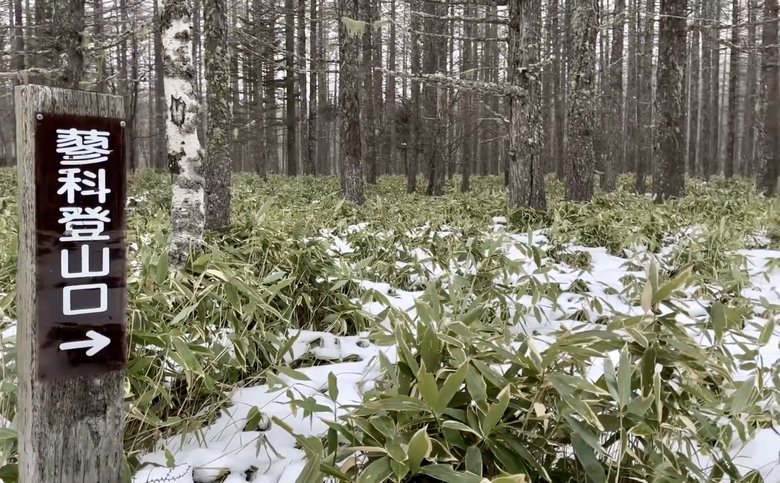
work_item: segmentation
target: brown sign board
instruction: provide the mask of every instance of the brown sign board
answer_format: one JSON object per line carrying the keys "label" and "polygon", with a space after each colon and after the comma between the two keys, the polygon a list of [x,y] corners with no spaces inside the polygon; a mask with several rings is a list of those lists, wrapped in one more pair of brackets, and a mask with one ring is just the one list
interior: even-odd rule
{"label": "brown sign board", "polygon": [[38,113],[35,131],[36,226],[37,344],[37,378],[43,381],[94,375],[122,369],[126,362],[126,250],[125,235],[126,167],[123,123],[121,119]]}

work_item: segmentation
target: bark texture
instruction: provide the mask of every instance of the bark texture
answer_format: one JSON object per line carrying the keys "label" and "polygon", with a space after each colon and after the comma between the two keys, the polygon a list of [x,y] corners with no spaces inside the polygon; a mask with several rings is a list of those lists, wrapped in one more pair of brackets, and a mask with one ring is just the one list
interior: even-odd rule
{"label": "bark texture", "polygon": [[570,88],[567,96],[568,106],[568,114],[567,118],[568,134],[566,146],[566,180],[565,199],[573,201],[588,201],[592,198],[594,189],[593,177],[595,166],[594,132],[596,120],[596,87],[595,76],[597,28],[596,21],[596,2],[592,0],[574,0],[574,10],[571,25],[571,63]]}
{"label": "bark texture", "polygon": [[739,0],[733,0],[732,6],[731,48],[730,52],[729,83],[728,132],[726,156],[724,162],[724,175],[727,177],[733,177],[735,173],[735,163],[738,161],[736,156],[739,149],[737,132],[738,124],[738,110],[739,106],[738,89],[740,78],[739,55],[739,29],[738,25],[740,20],[739,14],[740,10]]}
{"label": "bark texture", "polygon": [[780,82],[778,78],[778,62],[780,58],[778,51],[778,6],[778,0],[766,0],[764,10],[762,76],[762,109],[763,125],[759,132],[759,140],[761,148],[759,161],[760,165],[758,181],[759,192],[769,195],[777,195],[780,172]]}
{"label": "bark texture", "polygon": [[230,98],[228,35],[226,20],[227,10],[227,0],[204,0],[205,56],[205,75],[207,87],[207,133],[206,158],[204,164],[205,228],[210,230],[226,231],[230,225],[231,183],[230,135],[231,115],[229,102]]}
{"label": "bark texture", "polygon": [[287,176],[297,176],[298,172],[298,155],[296,133],[297,135],[297,116],[295,86],[297,76],[295,72],[295,5],[293,0],[286,0],[285,5],[286,18],[285,23],[285,63],[286,67],[285,90],[285,102],[286,112],[285,116],[286,136],[287,158]]}
{"label": "bark texture", "polygon": [[608,140],[607,152],[605,160],[605,170],[602,188],[605,192],[611,192],[615,190],[618,170],[622,169],[623,163],[623,69],[623,51],[624,37],[623,33],[625,0],[616,0],[615,3],[612,32],[611,59],[609,70],[609,94],[607,99],[609,103],[607,122],[608,122],[606,135]]}
{"label": "bark texture", "polygon": [[360,43],[359,30],[357,34],[347,26],[353,23],[358,14],[358,5],[357,0],[338,0],[339,14],[339,32],[340,74],[342,85],[340,100],[343,150],[341,172],[341,178],[343,193],[346,200],[360,206],[365,202],[361,158],[362,154],[360,116],[360,95],[357,71]]}
{"label": "bark texture", "polygon": [[509,103],[509,204],[513,208],[526,207],[544,210],[546,206],[542,158],[543,135],[541,107],[541,76],[538,70],[541,30],[541,0],[509,0],[509,82],[526,92],[522,99],[519,95],[510,96]]}
{"label": "bark texture", "polygon": [[181,269],[185,264],[191,250],[200,248],[203,239],[204,225],[204,184],[202,174],[202,155],[196,131],[198,116],[198,105],[194,93],[194,70],[191,57],[190,36],[192,21],[187,0],[165,0],[161,17],[162,43],[164,50],[164,76],[168,113],[166,125],[166,141],[169,149],[167,157],[172,177],[173,194],[171,219],[172,229],[169,254],[171,271]]}
{"label": "bark texture", "polygon": [[[427,161],[427,167],[428,183],[426,193],[430,196],[444,196],[445,175],[444,142],[446,135],[446,125],[443,114],[443,93],[440,87],[428,81],[423,87],[424,132],[426,136],[424,147],[424,156]],[[424,52],[424,73],[429,74],[444,74],[446,70],[446,43],[444,39],[443,22],[435,18],[446,16],[446,4],[441,0],[432,0],[425,3],[426,13],[433,17],[426,17],[425,21]]]}
{"label": "bark texture", "polygon": [[683,196],[684,192],[685,155],[684,144],[685,116],[683,91],[686,50],[686,0],[661,0],[660,5],[659,38],[659,62],[657,74],[656,112],[655,121],[656,126],[654,147],[655,167],[653,178],[653,192],[658,202]]}
{"label": "bark texture", "polygon": [[653,109],[652,68],[653,64],[654,14],[655,5],[654,0],[646,0],[643,30],[643,38],[641,42],[641,51],[638,69],[639,69],[639,91],[638,120],[640,135],[639,139],[640,143],[639,155],[636,161],[636,179],[635,188],[637,193],[644,194],[646,190],[646,177],[652,158],[652,152],[653,132],[655,128],[653,120]]}

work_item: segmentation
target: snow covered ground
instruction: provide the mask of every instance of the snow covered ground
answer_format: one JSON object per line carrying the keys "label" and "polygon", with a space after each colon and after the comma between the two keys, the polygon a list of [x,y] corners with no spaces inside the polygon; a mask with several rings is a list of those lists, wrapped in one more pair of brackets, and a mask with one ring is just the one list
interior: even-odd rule
{"label": "snow covered ground", "polygon": [[[349,406],[359,402],[364,392],[370,389],[382,375],[378,359],[381,351],[391,361],[396,360],[395,347],[378,347],[369,341],[366,334],[350,337],[339,337],[326,333],[297,331],[288,335],[297,337],[289,360],[308,354],[322,360],[341,361],[350,356],[357,356],[359,362],[339,362],[298,369],[309,380],[301,380],[279,373],[287,387],[256,386],[239,389],[232,396],[232,407],[224,411],[216,422],[194,435],[173,437],[161,442],[158,451],[144,455],[141,462],[148,463],[134,475],[133,483],[174,483],[211,482],[223,476],[228,483],[246,482],[250,470],[256,483],[287,483],[295,481],[305,465],[304,451],[295,448],[295,439],[284,429],[273,423],[267,431],[244,431],[248,418],[258,410],[269,418],[278,417],[300,435],[323,435],[327,430],[326,420],[334,420]],[[612,256],[603,248],[570,246],[570,252],[584,251],[590,253],[593,269],[586,271],[547,259],[541,259],[541,265],[550,270],[540,271],[531,253],[523,246],[534,245],[545,247],[548,240],[539,232],[532,236],[509,234],[504,231],[505,220],[498,218],[486,236],[496,238],[507,257],[521,264],[526,272],[544,283],[557,283],[569,288],[577,279],[586,284],[587,292],[563,291],[556,301],[541,300],[520,315],[510,308],[509,320],[518,315],[521,321],[513,329],[534,334],[538,349],[543,352],[551,341],[550,334],[565,324],[570,327],[577,325],[582,329],[604,329],[603,325],[575,323],[570,317],[578,310],[586,311],[592,323],[601,316],[611,314],[639,315],[644,312],[635,299],[623,297],[625,275],[632,275],[642,281],[646,272],[635,267],[648,267],[650,255],[640,250],[629,253],[626,258]],[[758,469],[766,482],[780,482],[780,434],[766,428],[745,444],[735,444],[730,453],[739,467]],[[743,250],[751,278],[742,295],[755,302],[780,306],[780,268],[766,267],[780,257],[780,251],[760,250]],[[423,273],[416,276],[417,283],[436,278],[446,284],[454,273],[473,273],[476,268],[468,261],[451,261],[447,267],[426,260],[432,257],[421,248],[412,253],[424,268]],[[388,304],[415,317],[414,300],[424,292],[399,290],[380,280],[362,282],[363,288],[384,294]],[[689,313],[677,315],[679,323],[686,324],[707,318],[707,301],[696,299],[693,287],[679,303]],[[780,356],[780,336],[775,326],[770,342],[758,349],[757,367],[774,366]],[[297,399],[311,397],[319,404],[333,409],[332,413],[305,414],[291,409],[289,393]],[[332,243],[331,254],[338,258],[354,252],[349,242],[328,232],[320,235]],[[764,327],[775,322],[756,317],[748,323],[743,333],[758,337]],[[377,315],[386,311],[385,303],[374,300],[363,305],[364,311]],[[339,396],[333,401],[327,396],[329,374],[335,375]],[[735,340],[729,344],[735,353],[743,353],[753,343]],[[595,361],[588,377],[595,381],[603,372],[603,361]],[[533,302],[531,295],[516,299],[517,306],[529,308]],[[500,276],[500,283],[516,284],[520,275]],[[664,251],[669,254],[689,233],[667,246]],[[734,376],[739,380],[749,380],[750,371],[741,371]],[[367,229],[366,223],[347,230],[352,234]],[[699,460],[702,469],[711,464],[703,455]],[[594,308],[593,298],[599,300],[603,314]],[[170,454],[176,466],[166,467]],[[700,334],[702,346],[707,344],[706,334]],[[617,354],[609,354],[613,361],[617,363]],[[446,231],[437,236],[449,236]]]}

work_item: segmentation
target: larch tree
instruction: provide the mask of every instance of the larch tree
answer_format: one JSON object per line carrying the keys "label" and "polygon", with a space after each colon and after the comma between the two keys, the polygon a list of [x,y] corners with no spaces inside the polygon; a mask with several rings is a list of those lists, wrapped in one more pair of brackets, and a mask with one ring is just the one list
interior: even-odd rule
{"label": "larch tree", "polygon": [[285,0],[285,65],[286,69],[285,86],[285,116],[286,138],[287,160],[287,172],[288,176],[297,176],[298,172],[297,129],[297,117],[295,85],[297,79],[295,61],[295,16],[296,10],[293,0]]}
{"label": "larch tree", "polygon": [[737,161],[736,155],[739,149],[738,142],[738,121],[740,70],[739,61],[739,53],[741,49],[739,42],[740,0],[732,0],[732,15],[731,38],[729,72],[728,109],[728,123],[727,128],[728,132],[726,156],[724,162],[724,176],[729,177],[733,177],[735,173],[735,164]]}
{"label": "larch tree", "polygon": [[[396,104],[396,78],[392,75],[388,75],[386,81],[386,91],[385,95],[386,109],[387,127],[389,131],[387,142],[384,143],[383,157],[388,160],[391,169],[397,172],[401,172],[398,165],[397,155]],[[396,0],[390,0],[390,18],[392,22],[389,28],[388,59],[388,70],[395,71],[396,67],[396,43],[397,39],[396,24]]]}
{"label": "larch tree", "polygon": [[[422,124],[420,104],[421,98],[421,86],[419,80],[413,78],[410,84],[411,90],[409,108],[409,125],[406,150],[406,185],[407,193],[414,193],[416,190],[417,176],[419,172],[419,162],[421,138],[420,129]],[[421,74],[421,48],[419,36],[420,22],[419,16],[412,13],[410,38],[411,46],[411,56],[410,60],[411,74],[415,76]]]}
{"label": "larch tree", "polygon": [[611,192],[615,190],[616,186],[617,171],[623,167],[623,77],[624,17],[625,0],[616,0],[614,9],[612,33],[611,60],[608,70],[608,83],[609,83],[607,100],[608,104],[607,116],[607,150],[605,162],[605,170],[602,188],[605,192]]}
{"label": "larch tree", "polygon": [[299,117],[298,124],[300,128],[300,156],[304,175],[314,175],[314,162],[307,144],[309,140],[309,130],[311,127],[309,121],[309,110],[307,90],[307,65],[306,18],[306,0],[298,0],[298,31],[297,40],[299,72],[298,74],[299,96]]}
{"label": "larch tree", "polygon": [[[461,151],[461,171],[462,177],[460,191],[466,194],[470,189],[472,169],[474,163],[474,150],[476,121],[473,114],[474,104],[474,96],[472,91],[468,91],[462,94],[462,106],[461,125],[463,132],[463,143]],[[463,29],[465,37],[462,47],[461,64],[461,78],[468,80],[472,80],[476,77],[474,72],[476,63],[474,56],[476,50],[475,43],[472,39],[475,30],[473,22],[464,22]],[[466,5],[465,10],[465,17],[473,17],[473,7]]]}
{"label": "larch tree", "polygon": [[755,155],[756,149],[755,136],[757,99],[758,59],[756,41],[756,29],[758,5],[758,0],[748,0],[748,37],[747,41],[748,57],[748,64],[746,76],[745,109],[744,107],[743,138],[741,156],[742,175],[750,177],[755,176]]}
{"label": "larch tree", "polygon": [[687,171],[690,176],[695,176],[699,170],[698,165],[699,125],[699,96],[701,85],[699,78],[701,64],[699,52],[699,48],[701,0],[695,0],[693,29],[690,35],[689,80],[689,100],[687,160]]}
{"label": "larch tree", "polygon": [[82,45],[82,39],[85,29],[85,0],[70,0],[66,2],[58,3],[62,0],[53,0],[59,4],[54,8],[62,14],[56,18],[52,18],[52,22],[55,27],[56,46],[61,46],[58,50],[65,55],[61,56],[64,62],[60,78],[60,83],[63,88],[80,89],[84,76],[85,60]]}
{"label": "larch tree", "polygon": [[230,227],[231,182],[230,135],[231,114],[229,101],[230,97],[228,35],[226,19],[227,11],[227,0],[205,0],[204,5],[205,55],[205,76],[207,88],[207,119],[206,156],[203,164],[205,207],[205,228],[211,230],[226,230]]}
{"label": "larch tree", "polygon": [[654,152],[653,192],[658,203],[668,199],[681,197],[684,193],[685,156],[684,143],[685,119],[683,83],[686,60],[686,35],[687,31],[686,18],[686,0],[660,0],[659,37],[655,123],[657,127],[655,131]]}
{"label": "larch tree", "polygon": [[375,122],[376,110],[373,93],[375,73],[373,69],[374,45],[376,38],[373,25],[375,20],[375,5],[377,0],[361,0],[361,14],[366,25],[362,39],[362,68],[363,84],[361,104],[364,112],[363,118],[364,123],[361,127],[361,133],[363,137],[363,157],[366,179],[369,184],[377,184],[378,161],[377,157],[378,151],[377,141],[373,127]]}
{"label": "larch tree", "polygon": [[709,133],[710,137],[708,141],[709,147],[709,154],[708,161],[705,167],[705,178],[709,180],[710,176],[719,172],[721,137],[721,82],[720,23],[722,10],[721,5],[721,0],[709,0],[710,6],[710,39],[708,44],[711,51],[710,88],[711,97],[708,101],[709,107],[708,116],[704,118],[710,121]]}
{"label": "larch tree", "polygon": [[[445,180],[445,162],[444,155],[446,131],[446,125],[443,113],[443,93],[441,87],[432,82],[425,82],[422,89],[423,129],[426,138],[424,142],[424,157],[427,161],[427,172],[428,182],[426,190],[427,196],[444,196]],[[444,37],[443,21],[439,19],[446,15],[446,3],[442,0],[426,0],[425,5],[424,31],[423,68],[425,75],[441,75],[446,73],[446,49],[447,43]]]}
{"label": "larch tree", "polygon": [[565,198],[572,201],[588,201],[592,198],[594,190],[595,148],[594,143],[596,116],[596,97],[597,93],[595,78],[597,27],[596,11],[597,5],[595,0],[574,0],[574,10],[571,22],[570,40],[571,59],[570,86],[567,98],[568,103],[566,155],[565,166],[566,183]]}
{"label": "larch tree", "polygon": [[522,95],[514,94],[509,96],[509,205],[514,208],[528,207],[540,210],[546,210],[543,163],[541,158],[543,143],[541,80],[539,58],[541,30],[541,0],[509,0],[509,82],[522,91]]}
{"label": "larch tree", "polygon": [[554,103],[554,130],[552,152],[552,156],[555,162],[556,175],[560,179],[564,179],[565,173],[564,153],[565,149],[565,122],[566,112],[565,107],[566,85],[566,63],[562,58],[561,38],[562,34],[560,27],[565,4],[565,0],[550,0],[552,5],[551,9],[552,53],[552,67],[555,86]]}
{"label": "larch tree", "polygon": [[170,260],[169,266],[172,271],[182,268],[187,260],[190,250],[200,248],[203,238],[205,214],[204,209],[204,185],[202,171],[201,149],[196,130],[198,119],[198,105],[194,93],[194,68],[192,64],[190,39],[192,20],[187,0],[165,0],[161,15],[162,43],[164,50],[164,73],[168,115],[166,125],[167,156],[169,169],[172,174],[172,229],[169,254]]}
{"label": "larch tree", "polygon": [[358,0],[337,0],[339,24],[339,40],[340,76],[342,84],[339,101],[343,148],[341,171],[341,184],[345,200],[361,206],[365,202],[362,167],[362,149],[360,115],[360,94],[358,78],[358,67],[361,35],[365,27],[365,23],[358,21],[359,9]]}
{"label": "larch tree", "polygon": [[311,59],[309,64],[312,71],[309,76],[309,91],[308,89],[309,100],[308,104],[309,112],[306,131],[308,136],[306,140],[307,145],[306,149],[308,152],[306,158],[310,172],[305,174],[316,175],[318,170],[318,165],[322,163],[317,163],[318,113],[319,108],[318,101],[319,90],[327,91],[327,82],[322,85],[318,84],[319,76],[316,71],[319,69],[319,41],[318,26],[320,23],[320,14],[317,8],[318,4],[318,0],[311,0],[310,5],[310,55]]}
{"label": "larch tree", "polygon": [[640,145],[635,166],[635,188],[637,193],[642,194],[646,193],[646,174],[648,173],[652,158],[653,132],[655,128],[653,120],[653,105],[652,101],[653,95],[652,80],[655,0],[646,0],[644,22],[642,29],[642,39],[640,43],[640,50],[638,66],[638,98],[637,121],[639,125],[639,132],[638,141]]}
{"label": "larch tree", "polygon": [[713,123],[711,119],[713,114],[712,105],[713,80],[712,73],[715,60],[714,50],[711,46],[709,27],[711,23],[710,18],[712,8],[712,0],[701,0],[701,18],[699,22],[702,28],[701,37],[701,99],[699,164],[695,176],[708,178],[710,166],[713,162],[713,158],[715,151],[711,145]]}
{"label": "larch tree", "polygon": [[761,94],[761,110],[763,125],[759,132],[760,151],[759,164],[758,191],[766,195],[778,195],[780,180],[780,81],[778,77],[778,62],[780,58],[778,51],[780,39],[778,35],[778,0],[765,0],[764,9],[764,18],[762,40],[763,48]]}

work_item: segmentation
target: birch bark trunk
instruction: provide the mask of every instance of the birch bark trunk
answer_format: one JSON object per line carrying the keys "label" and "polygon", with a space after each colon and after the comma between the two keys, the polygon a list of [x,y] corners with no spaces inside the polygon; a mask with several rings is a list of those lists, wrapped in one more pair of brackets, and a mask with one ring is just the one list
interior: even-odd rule
{"label": "birch bark trunk", "polygon": [[202,243],[204,228],[204,184],[202,176],[202,153],[196,130],[198,115],[198,104],[195,98],[193,82],[194,78],[194,69],[192,64],[190,40],[192,21],[187,0],[165,0],[161,17],[162,43],[164,50],[164,81],[167,100],[166,140],[169,148],[167,156],[169,169],[172,174],[172,230],[169,253],[171,272],[183,268],[191,250],[199,248]]}

